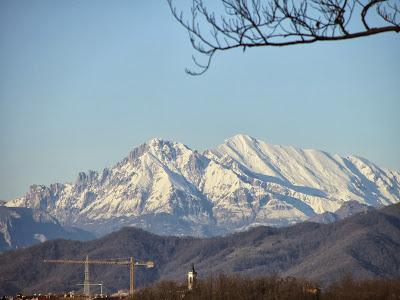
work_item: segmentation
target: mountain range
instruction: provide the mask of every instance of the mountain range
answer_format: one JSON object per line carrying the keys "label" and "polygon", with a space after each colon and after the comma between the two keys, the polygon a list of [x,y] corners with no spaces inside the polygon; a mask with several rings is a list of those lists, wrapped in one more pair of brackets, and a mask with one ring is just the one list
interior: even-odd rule
{"label": "mountain range", "polygon": [[400,175],[398,171],[384,169],[365,159],[356,156],[342,157],[322,151],[269,144],[246,135],[236,135],[215,148],[200,153],[183,144],[159,139],[153,139],[135,148],[123,159],[112,167],[106,168],[101,172],[91,171],[79,173],[77,180],[73,183],[56,183],[49,186],[32,185],[25,196],[6,202],[7,207],[24,207],[42,211],[56,219],[64,226],[75,226],[95,233],[100,236],[126,226],[136,226],[157,234],[172,235],[213,236],[243,230],[258,225],[285,226],[304,221],[317,215],[338,210],[345,202],[352,201],[375,207],[379,207],[400,202]]}
{"label": "mountain range", "polygon": [[[84,242],[67,240],[53,240],[26,248],[0,254],[0,294],[11,295],[21,291],[26,294],[36,292],[59,292],[78,290],[76,283],[83,283],[84,265],[49,264],[44,263],[43,259],[84,259],[88,254],[91,259],[111,259],[131,257],[155,262],[155,269],[136,268],[136,285],[141,286],[163,279],[183,281],[193,262],[201,278],[221,273],[254,276],[272,275],[301,277],[315,281],[323,286],[336,281],[351,273],[356,278],[399,278],[400,271],[400,203],[379,209],[367,210],[345,219],[329,224],[322,224],[307,222],[279,228],[263,226],[221,237],[204,238],[165,236],[160,236],[132,227],[127,227],[98,239]],[[129,269],[123,266],[94,266],[90,265],[90,276],[92,283],[103,282],[106,294],[129,286]]]}

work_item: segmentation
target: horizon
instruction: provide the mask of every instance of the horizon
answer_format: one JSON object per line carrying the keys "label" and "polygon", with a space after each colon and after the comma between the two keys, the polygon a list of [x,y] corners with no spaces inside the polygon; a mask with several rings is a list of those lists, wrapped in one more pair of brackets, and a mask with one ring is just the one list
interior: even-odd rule
{"label": "horizon", "polygon": [[248,49],[244,55],[242,50],[222,53],[214,57],[213,64],[206,74],[199,77],[190,77],[184,73],[185,67],[192,67],[191,56],[193,52],[185,30],[173,19],[166,2],[150,1],[136,3],[126,0],[116,3],[100,0],[94,5],[88,2],[43,0],[39,2],[5,0],[0,3],[0,135],[0,199],[8,200],[23,196],[31,185],[73,181],[81,170],[98,170],[114,164],[136,146],[154,137],[180,142],[200,151],[215,147],[231,136],[241,132],[271,144],[293,146],[304,149],[315,149],[343,156],[353,155],[365,158],[386,169],[400,171],[400,141],[398,134],[400,128],[398,82],[400,40],[396,34],[388,34],[335,43],[325,43],[276,49]]}

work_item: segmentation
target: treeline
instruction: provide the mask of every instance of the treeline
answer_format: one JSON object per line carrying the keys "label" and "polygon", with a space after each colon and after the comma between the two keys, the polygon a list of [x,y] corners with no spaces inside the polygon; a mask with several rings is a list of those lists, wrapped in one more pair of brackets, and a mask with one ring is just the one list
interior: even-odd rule
{"label": "treeline", "polygon": [[150,300],[154,299],[161,300],[175,300],[179,299],[198,300],[206,299],[211,300],[287,300],[297,299],[300,300],[337,300],[348,299],[377,300],[382,299],[389,300],[400,299],[400,279],[396,280],[367,280],[357,281],[348,276],[337,282],[321,289],[316,284],[306,280],[298,279],[292,277],[280,278],[275,276],[269,277],[250,278],[235,276],[220,275],[198,281],[195,288],[188,292],[186,284],[170,281],[161,281],[149,287],[142,289],[136,293],[135,300]]}

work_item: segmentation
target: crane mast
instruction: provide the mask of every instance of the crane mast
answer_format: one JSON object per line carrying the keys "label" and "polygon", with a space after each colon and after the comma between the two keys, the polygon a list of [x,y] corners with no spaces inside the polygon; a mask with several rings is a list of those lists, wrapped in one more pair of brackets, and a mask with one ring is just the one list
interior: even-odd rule
{"label": "crane mast", "polygon": [[90,297],[89,269],[89,264],[106,265],[125,265],[129,266],[130,274],[130,281],[129,294],[133,300],[134,293],[135,267],[139,266],[143,266],[147,268],[154,268],[154,261],[148,261],[145,262],[141,261],[135,261],[133,257],[128,258],[130,259],[116,260],[109,259],[107,260],[98,260],[100,259],[90,260],[87,255],[85,260],[56,259],[47,259],[43,261],[46,263],[50,263],[73,264],[84,264],[85,268],[84,275],[84,294],[89,297]]}
{"label": "crane mast", "polygon": [[134,291],[134,262],[132,256],[130,259],[130,287],[129,294],[132,295],[133,295]]}
{"label": "crane mast", "polygon": [[84,280],[84,293],[85,295],[90,296],[90,291],[89,274],[89,259],[87,254],[85,263]]}
{"label": "crane mast", "polygon": [[[102,299],[103,295],[103,283],[89,283],[90,286],[99,286],[100,288],[100,296]],[[84,284],[76,284],[79,286],[84,286]]]}

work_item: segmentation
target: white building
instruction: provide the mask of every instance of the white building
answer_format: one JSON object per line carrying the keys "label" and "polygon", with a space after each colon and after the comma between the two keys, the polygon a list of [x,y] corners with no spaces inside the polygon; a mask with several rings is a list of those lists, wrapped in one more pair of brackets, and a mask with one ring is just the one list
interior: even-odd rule
{"label": "white building", "polygon": [[192,265],[192,270],[188,272],[188,290],[192,290],[196,285],[197,279],[197,271],[196,273],[193,263]]}

